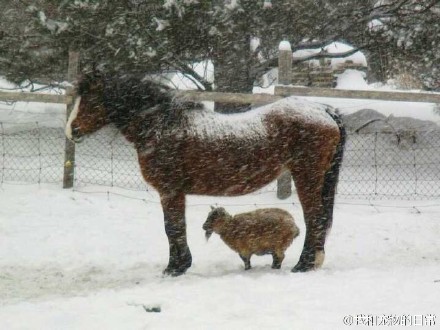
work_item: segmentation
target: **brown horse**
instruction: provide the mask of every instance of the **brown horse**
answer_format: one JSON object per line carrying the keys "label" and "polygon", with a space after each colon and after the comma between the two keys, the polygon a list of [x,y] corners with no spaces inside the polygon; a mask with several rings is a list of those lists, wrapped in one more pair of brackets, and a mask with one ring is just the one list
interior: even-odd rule
{"label": "brown horse", "polygon": [[174,96],[172,90],[153,82],[132,76],[106,77],[95,74],[82,77],[77,85],[78,97],[66,127],[66,136],[75,142],[109,124],[113,123],[136,148],[141,171],[145,180],[157,190],[160,195],[164,215],[165,229],[169,242],[169,262],[164,274],[181,275],[191,266],[192,258],[187,242],[185,216],[185,195],[190,194],[220,196],[235,196],[251,193],[270,183],[286,170],[291,172],[302,207],[306,226],[305,242],[299,261],[292,271],[307,271],[318,267],[323,263],[325,238],[332,222],[334,199],[345,138],[345,132],[339,119],[328,106],[289,98],[240,114],[221,114],[205,109],[201,104],[190,102]]}

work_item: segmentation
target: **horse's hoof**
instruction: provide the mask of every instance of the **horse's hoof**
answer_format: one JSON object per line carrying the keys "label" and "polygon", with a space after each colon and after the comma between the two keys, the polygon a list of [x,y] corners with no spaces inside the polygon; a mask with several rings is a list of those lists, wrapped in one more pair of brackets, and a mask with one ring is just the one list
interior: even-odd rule
{"label": "horse's hoof", "polygon": [[308,252],[302,254],[298,263],[294,267],[291,272],[306,272],[311,270],[315,270],[321,267],[324,261],[325,255],[324,250],[319,250],[315,251],[306,251]]}
{"label": "horse's hoof", "polygon": [[178,276],[184,275],[187,269],[188,268],[182,269],[169,268],[167,267],[163,272],[164,275],[167,276],[177,277]]}
{"label": "horse's hoof", "polygon": [[164,275],[166,275],[174,277],[182,275],[191,267],[191,261],[189,261],[181,265],[172,265],[171,267],[169,264],[163,272]]}
{"label": "horse's hoof", "polygon": [[300,258],[299,262],[293,267],[291,271],[295,273],[302,272],[306,272],[316,269],[314,261],[311,260],[310,259],[312,258],[306,258],[310,260],[306,260],[300,260],[303,258]]}
{"label": "horse's hoof", "polygon": [[291,272],[297,273],[300,272],[307,272],[314,269],[314,265],[311,263],[300,263],[300,262],[292,268]]}

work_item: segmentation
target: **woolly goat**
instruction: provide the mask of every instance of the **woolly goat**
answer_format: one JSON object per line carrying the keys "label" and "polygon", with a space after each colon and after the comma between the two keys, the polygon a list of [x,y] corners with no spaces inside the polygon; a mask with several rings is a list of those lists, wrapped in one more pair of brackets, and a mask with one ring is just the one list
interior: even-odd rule
{"label": "woolly goat", "polygon": [[250,259],[253,254],[257,255],[272,254],[273,258],[272,268],[279,269],[283,260],[285,255],[285,251],[299,234],[299,229],[296,225],[292,216],[284,210],[277,208],[269,208],[261,209],[251,212],[243,213],[233,216],[227,213],[223,207],[215,208],[211,207],[212,209],[208,216],[206,221],[203,225],[207,241],[213,232],[217,233],[221,238],[230,248],[238,253],[245,265],[245,270],[251,269]]}

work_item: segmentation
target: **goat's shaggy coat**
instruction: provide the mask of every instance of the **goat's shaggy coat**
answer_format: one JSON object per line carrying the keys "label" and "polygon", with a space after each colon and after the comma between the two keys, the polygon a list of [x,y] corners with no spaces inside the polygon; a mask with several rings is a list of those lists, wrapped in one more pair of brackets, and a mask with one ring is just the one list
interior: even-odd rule
{"label": "goat's shaggy coat", "polygon": [[299,234],[299,230],[295,223],[293,218],[287,211],[276,208],[269,208],[261,209],[251,212],[243,213],[232,216],[226,212],[224,208],[213,208],[203,226],[208,240],[212,232],[219,234],[222,240],[233,250],[239,253],[240,257],[244,261],[246,270],[251,269],[250,259],[253,254],[257,255],[272,254],[273,258],[272,268],[279,269],[284,258],[286,249],[290,246],[292,242]]}

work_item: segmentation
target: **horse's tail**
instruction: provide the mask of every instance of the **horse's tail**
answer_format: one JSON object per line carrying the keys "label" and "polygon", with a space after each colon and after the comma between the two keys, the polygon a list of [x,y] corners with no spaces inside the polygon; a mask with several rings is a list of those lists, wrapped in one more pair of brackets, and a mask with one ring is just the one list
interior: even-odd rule
{"label": "horse's tail", "polygon": [[336,145],[336,150],[332,160],[331,165],[327,172],[325,173],[324,182],[322,193],[322,199],[325,213],[323,217],[327,220],[325,229],[330,229],[332,225],[333,217],[333,212],[336,189],[338,183],[339,173],[343,158],[345,142],[346,142],[346,131],[339,113],[332,110],[334,109],[327,109],[327,113],[334,119],[337,124],[339,128],[340,134],[340,139],[337,146]]}

